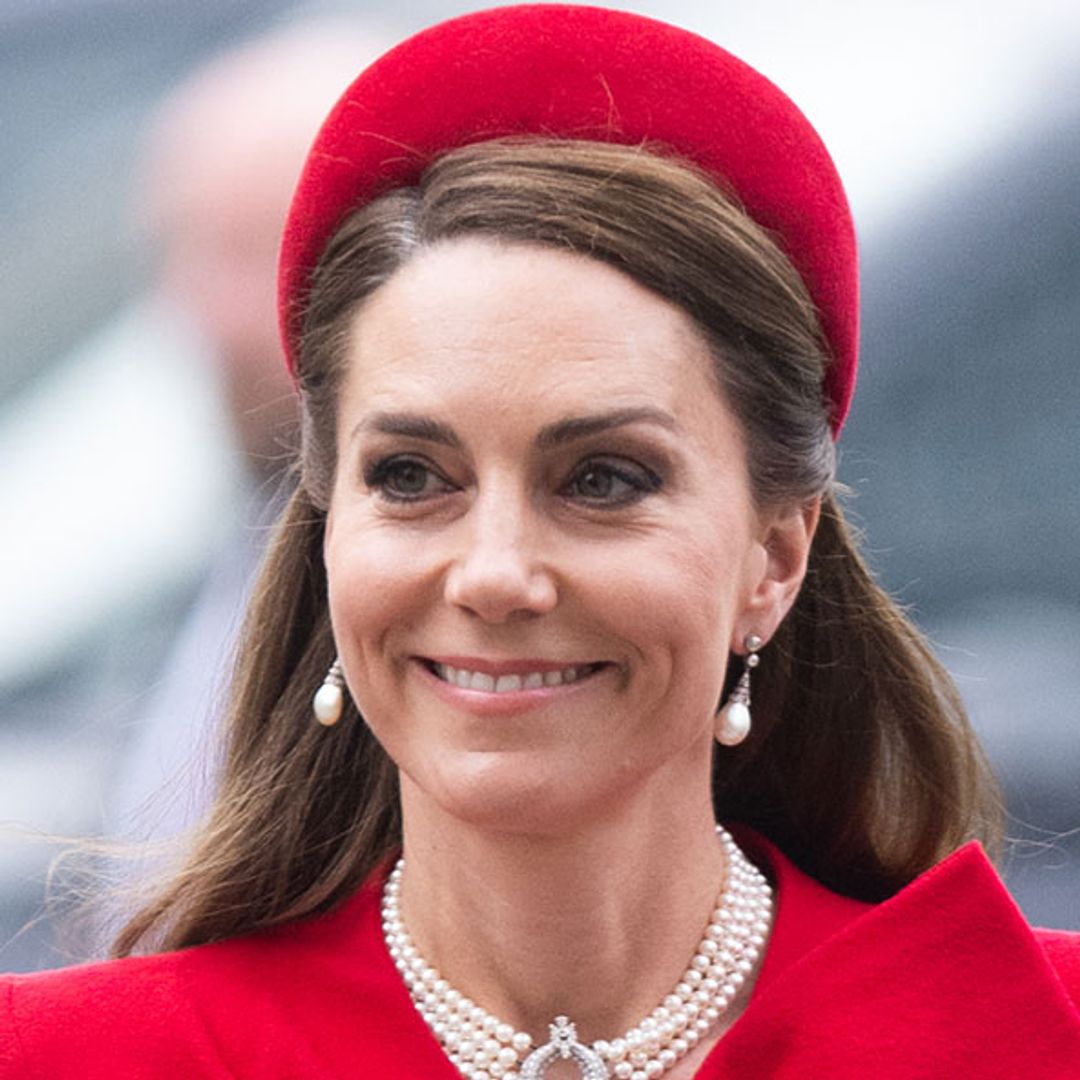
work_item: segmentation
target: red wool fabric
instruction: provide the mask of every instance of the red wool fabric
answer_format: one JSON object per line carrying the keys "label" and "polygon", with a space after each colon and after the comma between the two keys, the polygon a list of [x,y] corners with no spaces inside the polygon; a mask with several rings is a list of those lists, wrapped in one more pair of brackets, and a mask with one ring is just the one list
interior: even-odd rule
{"label": "red wool fabric", "polygon": [[[976,1077],[980,1080],[1067,1080],[1080,1074],[1080,934],[1031,931],[977,846],[969,845],[882,905],[871,906],[835,895],[802,873],[769,843],[742,829],[739,842],[777,884],[777,917],[760,976],[747,1009],[698,1070],[697,1080],[844,1080]],[[189,1080],[368,1080],[461,1080],[417,1014],[383,943],[379,919],[380,877],[330,915],[243,938],[178,952],[34,975],[0,978],[0,1080],[144,1080],[179,1077]]]}
{"label": "red wool fabric", "polygon": [[364,71],[346,92],[319,132],[301,177],[285,229],[280,259],[279,306],[286,352],[293,371],[299,317],[314,266],[337,225],[351,211],[393,188],[414,184],[429,163],[447,150],[496,137],[534,135],[629,144],[654,142],[697,164],[738,196],[750,216],[773,233],[803,277],[816,304],[834,358],[825,381],[836,434],[846,416],[854,387],[858,340],[857,256],[853,223],[840,179],[823,143],[797,107],[769,80],[729,53],[697,35],[642,16],[586,6],[551,4],[498,8],[450,20],[406,40]]}

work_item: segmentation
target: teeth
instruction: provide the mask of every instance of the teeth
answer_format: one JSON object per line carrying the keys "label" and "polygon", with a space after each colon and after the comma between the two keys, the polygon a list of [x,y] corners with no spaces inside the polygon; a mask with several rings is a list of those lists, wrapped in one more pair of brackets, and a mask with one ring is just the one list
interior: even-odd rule
{"label": "teeth", "polygon": [[445,681],[465,688],[469,688],[470,676],[469,672],[462,670],[462,672],[450,665],[435,665],[436,673]]}
{"label": "teeth", "polygon": [[470,675],[469,688],[473,690],[490,692],[495,690],[495,679],[491,676],[484,673],[474,672]]}
{"label": "teeth", "polygon": [[560,670],[502,675],[496,678],[485,673],[456,668],[450,665],[435,664],[435,672],[440,678],[463,689],[499,693],[536,689],[573,683],[591,670],[587,667],[569,666]]}

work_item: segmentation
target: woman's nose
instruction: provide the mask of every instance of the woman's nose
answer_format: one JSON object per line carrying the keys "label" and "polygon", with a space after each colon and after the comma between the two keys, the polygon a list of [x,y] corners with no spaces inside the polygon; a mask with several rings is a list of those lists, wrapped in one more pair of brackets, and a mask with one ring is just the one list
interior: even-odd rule
{"label": "woman's nose", "polygon": [[555,583],[542,551],[537,529],[526,508],[507,498],[480,497],[462,521],[462,547],[446,574],[445,600],[489,622],[500,623],[537,616],[553,609],[557,599]]}

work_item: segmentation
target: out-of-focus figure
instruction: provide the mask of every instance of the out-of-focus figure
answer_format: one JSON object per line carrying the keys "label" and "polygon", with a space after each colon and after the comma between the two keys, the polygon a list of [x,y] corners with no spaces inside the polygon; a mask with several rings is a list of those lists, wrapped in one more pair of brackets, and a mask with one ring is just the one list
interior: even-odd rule
{"label": "out-of-focus figure", "polygon": [[200,742],[217,714],[235,633],[282,487],[289,483],[280,466],[294,438],[296,399],[281,359],[275,304],[277,242],[300,164],[322,116],[352,75],[378,50],[374,38],[352,23],[333,22],[292,27],[228,53],[196,72],[165,104],[152,133],[145,158],[141,210],[160,249],[159,299],[193,329],[201,352],[220,384],[230,426],[242,461],[231,509],[233,517],[141,719],[136,725],[107,807],[106,832],[138,839],[161,838],[180,833],[203,803],[209,778],[199,759]]}

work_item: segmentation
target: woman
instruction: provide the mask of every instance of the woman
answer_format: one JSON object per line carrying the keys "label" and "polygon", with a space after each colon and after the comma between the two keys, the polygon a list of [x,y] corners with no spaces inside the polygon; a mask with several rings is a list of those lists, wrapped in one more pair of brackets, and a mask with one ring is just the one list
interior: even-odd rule
{"label": "woman", "polygon": [[995,796],[953,688],[915,631],[865,573],[833,494],[834,443],[853,390],[856,310],[854,241],[843,193],[827,155],[802,115],[766,80],[708,42],[649,20],[599,9],[547,6],[498,9],[452,21],[406,42],[357,79],[319,134],[294,201],[281,258],[283,328],[305,410],[301,480],[261,579],[238,662],[223,788],[193,856],[118,938],[118,961],[3,984],[1,1075],[507,1077],[945,1076],[1075,1076],[1080,1056],[1080,944],[1027,928],[976,845],[995,842]]}

